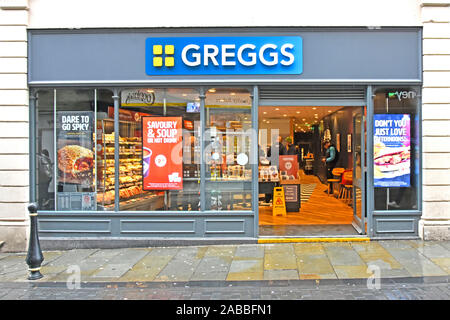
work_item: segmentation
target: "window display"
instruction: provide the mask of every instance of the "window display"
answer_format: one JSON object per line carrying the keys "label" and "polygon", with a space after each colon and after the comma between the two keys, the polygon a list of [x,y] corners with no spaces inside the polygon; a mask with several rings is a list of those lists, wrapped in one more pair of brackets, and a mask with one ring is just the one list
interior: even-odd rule
{"label": "window display", "polygon": [[120,152],[121,167],[119,181],[121,195],[120,210],[133,211],[198,211],[200,203],[200,141],[199,137],[200,119],[200,100],[198,91],[191,89],[166,88],[168,89],[128,89],[121,92],[120,124],[120,139],[124,145]]}

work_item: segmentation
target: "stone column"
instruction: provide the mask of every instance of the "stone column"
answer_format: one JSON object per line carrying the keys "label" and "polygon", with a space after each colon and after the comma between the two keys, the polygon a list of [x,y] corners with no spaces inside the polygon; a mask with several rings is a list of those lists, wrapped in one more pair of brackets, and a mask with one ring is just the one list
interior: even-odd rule
{"label": "stone column", "polygon": [[25,251],[27,247],[27,240],[29,229],[29,219],[27,209],[29,198],[29,148],[27,68],[27,36],[28,14],[28,0],[0,0],[0,132],[0,241],[6,241],[2,251]]}
{"label": "stone column", "polygon": [[423,211],[422,218],[419,223],[419,234],[425,240],[431,240],[450,239],[450,23],[450,0],[439,0],[425,1],[421,0],[421,17],[423,25],[423,98],[422,102],[423,126]]}

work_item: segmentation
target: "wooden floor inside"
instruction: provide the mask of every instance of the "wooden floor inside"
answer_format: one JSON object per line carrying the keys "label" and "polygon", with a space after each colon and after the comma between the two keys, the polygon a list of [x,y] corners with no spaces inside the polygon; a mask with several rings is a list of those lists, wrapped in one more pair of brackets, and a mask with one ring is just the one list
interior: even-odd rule
{"label": "wooden floor inside", "polygon": [[300,179],[302,184],[316,184],[315,188],[308,200],[308,201],[301,203],[300,212],[287,212],[287,217],[279,216],[272,216],[272,206],[259,206],[259,225],[330,225],[351,224],[353,216],[353,209],[341,200],[324,192],[328,187],[321,183],[319,179],[313,175],[306,175],[301,171]]}

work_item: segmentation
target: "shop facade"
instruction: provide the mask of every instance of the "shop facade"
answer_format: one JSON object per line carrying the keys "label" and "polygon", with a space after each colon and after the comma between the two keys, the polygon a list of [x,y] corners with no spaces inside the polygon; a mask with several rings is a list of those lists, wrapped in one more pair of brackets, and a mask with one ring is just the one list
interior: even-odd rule
{"label": "shop facade", "polygon": [[[172,239],[256,241],[258,237],[257,111],[260,105],[337,105],[366,107],[366,114],[359,130],[360,156],[367,162],[360,177],[361,202],[358,208],[360,232],[374,238],[417,238],[421,212],[420,163],[421,28],[397,28],[378,30],[355,28],[329,28],[237,29],[232,31],[214,28],[197,30],[182,29],[175,33],[159,30],[114,30],[80,31],[34,30],[29,32],[29,56],[30,118],[37,127],[31,128],[32,154],[40,155],[46,149],[54,166],[49,188],[51,196],[46,196],[47,186],[40,183],[42,168],[38,158],[32,166],[31,196],[40,203],[40,235],[44,242],[55,243],[77,239],[87,242],[120,241]],[[407,187],[408,205],[394,211],[386,205],[402,190],[394,186],[374,188],[373,153],[364,151],[374,149],[374,118],[377,113],[390,120],[389,113],[407,115],[411,125],[409,136],[411,144],[412,164]],[[183,150],[181,169],[171,168],[169,175],[176,174],[182,186],[169,186],[158,180],[149,182],[160,186],[146,190],[144,153],[149,135],[146,126],[153,128],[151,161],[149,179],[168,166],[157,166],[157,159],[163,157],[170,167],[174,149],[158,135],[159,130],[176,128],[159,122],[179,120],[179,145]],[[89,50],[93,51],[87,61],[82,54]],[[147,116],[158,121],[146,123]]]}
{"label": "shop facade", "polygon": [[[423,28],[419,26],[399,27],[237,27],[97,29],[28,29],[27,34],[27,88],[29,92],[29,168],[29,201],[39,203],[40,236],[44,247],[110,246],[218,241],[223,242],[258,242],[258,107],[272,105],[287,108],[291,106],[339,106],[362,107],[358,136],[361,166],[359,185],[361,196],[356,222],[362,235],[374,239],[423,238],[424,193],[423,188],[423,141],[429,138],[423,131]],[[408,143],[411,155],[407,181],[403,186],[381,179],[375,169],[380,131],[394,129],[382,124],[407,118],[408,122]],[[171,165],[170,180],[152,179],[164,171],[165,165],[147,168],[144,158],[153,157]],[[163,139],[150,139],[149,129],[162,129]],[[395,208],[388,205],[395,198],[403,198],[402,206]],[[45,156],[54,164],[46,175]],[[144,154],[144,148],[161,151]]]}

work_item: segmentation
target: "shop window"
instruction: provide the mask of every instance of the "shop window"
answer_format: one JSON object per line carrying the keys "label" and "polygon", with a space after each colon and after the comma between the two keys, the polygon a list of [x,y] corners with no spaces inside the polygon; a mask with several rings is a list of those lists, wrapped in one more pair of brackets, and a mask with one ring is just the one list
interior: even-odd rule
{"label": "shop window", "polygon": [[206,210],[228,210],[235,211],[252,209],[252,179],[251,152],[252,140],[257,141],[252,137],[251,104],[251,98],[249,92],[244,89],[222,88],[211,88],[206,92],[205,109],[205,148],[204,152],[205,162],[205,190]]}
{"label": "shop window", "polygon": [[374,121],[373,125],[374,133],[374,196],[375,210],[418,210],[418,198],[420,167],[419,139],[420,135],[419,130],[419,88],[379,88],[375,91],[374,106]]}
{"label": "shop window", "polygon": [[[119,113],[120,130],[119,134],[120,148],[119,152],[120,164],[119,184],[120,188],[120,211],[200,211],[200,141],[199,137],[200,123],[200,100],[198,91],[193,89],[170,88],[158,89],[146,88],[148,89],[129,89],[121,91],[121,103]],[[109,172],[114,172],[112,157],[106,161],[112,163],[106,167]],[[107,192],[114,195],[114,190],[110,188]],[[106,142],[106,148],[110,148]],[[106,136],[109,140],[113,138]]]}
{"label": "shop window", "polygon": [[[98,146],[96,136],[102,136],[102,128],[98,126],[100,119],[107,117],[105,105],[112,102],[112,92],[106,90],[84,89],[38,90],[36,104],[37,127],[36,140],[37,159],[36,172],[37,186],[36,191],[39,210],[76,211],[92,211],[109,209],[98,205],[104,181],[104,176],[100,174],[101,163],[96,151]],[[113,127],[103,128],[104,131],[112,130]]]}
{"label": "shop window", "polygon": [[36,197],[39,210],[55,210],[55,170],[54,166],[55,162],[54,133],[54,92],[53,88],[48,90],[39,90],[36,94],[36,121],[37,125],[36,140],[36,190]]}

